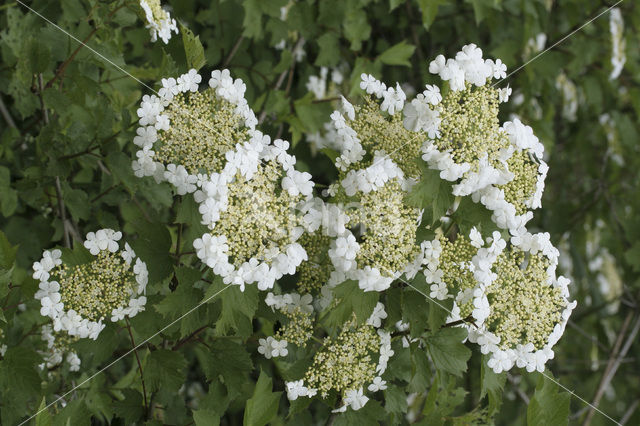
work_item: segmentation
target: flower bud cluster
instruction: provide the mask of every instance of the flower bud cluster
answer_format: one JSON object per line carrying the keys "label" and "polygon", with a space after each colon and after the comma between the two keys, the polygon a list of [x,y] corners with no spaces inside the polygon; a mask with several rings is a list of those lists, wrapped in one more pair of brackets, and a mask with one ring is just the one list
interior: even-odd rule
{"label": "flower bud cluster", "polygon": [[123,235],[109,228],[87,233],[84,246],[95,259],[85,264],[68,265],[63,262],[61,250],[44,251],[42,260],[33,264],[33,277],[40,281],[39,288],[34,297],[41,302],[40,314],[52,319],[54,331],[64,330],[71,336],[96,339],[105,325],[103,321],[107,318],[114,322],[133,316],[144,310],[146,302],[145,292],[148,279],[148,273],[145,262],[139,259],[126,242],[122,251],[118,243]]}
{"label": "flower bud cluster", "polygon": [[146,26],[150,31],[152,43],[153,42],[157,41],[158,37],[166,44],[168,43],[173,30],[178,35],[178,28],[175,19],[172,19],[168,11],[162,8],[160,4],[160,0],[140,0],[140,5],[144,12],[148,23]]}
{"label": "flower bud cluster", "polygon": [[51,325],[47,324],[42,326],[41,332],[42,338],[47,344],[47,351],[41,353],[45,362],[40,365],[40,369],[55,367],[63,362],[65,353],[66,353],[66,360],[69,367],[69,371],[80,371],[81,361],[76,352],[70,349],[69,345],[78,340],[78,337],[73,337],[63,333],[54,331]]}
{"label": "flower bud cluster", "polygon": [[208,88],[199,92],[199,83],[203,80],[194,68],[177,78],[162,79],[162,86],[157,95],[145,95],[137,112],[140,126],[133,142],[141,148],[136,154],[137,158],[131,165],[137,177],[153,176],[157,182],[169,181],[180,195],[197,191],[196,183],[206,181],[209,174],[220,172],[225,166],[227,153],[248,140],[257,122],[255,115],[244,97],[246,86],[240,79],[233,80],[228,70],[216,70],[212,72]]}

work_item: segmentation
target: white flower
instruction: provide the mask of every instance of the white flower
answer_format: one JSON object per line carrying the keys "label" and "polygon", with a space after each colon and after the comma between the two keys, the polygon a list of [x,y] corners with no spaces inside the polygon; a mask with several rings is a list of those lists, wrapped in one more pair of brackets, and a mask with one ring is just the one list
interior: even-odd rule
{"label": "white flower", "polygon": [[59,282],[54,281],[48,282],[50,281],[41,281],[39,284],[39,290],[35,293],[34,297],[39,300],[43,299],[42,298],[58,292],[60,288]]}
{"label": "white flower", "polygon": [[287,348],[288,342],[285,340],[281,340],[279,341],[274,339],[271,343],[271,356],[274,357],[285,356],[289,353]]}
{"label": "white flower", "polygon": [[343,96],[341,96],[342,106],[343,109],[345,113],[350,120],[355,120],[355,110],[352,104]]}
{"label": "white flower", "polygon": [[387,88],[384,84],[371,75],[367,75],[366,73],[361,74],[361,79],[360,88],[365,91],[369,94],[375,94],[375,96],[379,98],[383,95],[383,91]]}
{"label": "white flower", "polygon": [[75,352],[69,352],[67,356],[67,361],[69,364],[69,370],[72,371],[79,371],[81,363],[81,361]]}
{"label": "white flower", "polygon": [[42,316],[48,316],[52,318],[56,317],[63,309],[63,303],[60,302],[62,296],[58,293],[52,293],[47,296],[44,296],[41,300],[41,307],[40,312]]}
{"label": "white flower", "polygon": [[502,79],[506,77],[506,72],[507,68],[505,64],[500,60],[502,59],[496,59],[496,60],[493,64],[492,70],[493,72],[493,78],[498,79]]}
{"label": "white flower", "polygon": [[133,318],[136,314],[145,310],[145,305],[147,300],[145,296],[142,296],[138,298],[134,298],[130,299],[129,304],[128,316]]}
{"label": "white flower", "polygon": [[435,105],[439,104],[442,100],[442,96],[440,92],[440,88],[438,86],[426,84],[426,90],[422,93],[425,98],[427,102],[435,106]]}
{"label": "white flower", "polygon": [[122,257],[128,265],[130,265],[132,260],[134,259],[136,255],[132,248],[130,247],[128,243],[125,242],[124,249],[121,254]]}
{"label": "white flower", "polygon": [[380,376],[376,376],[378,377],[375,377],[372,383],[368,386],[368,390],[371,392],[378,392],[378,391],[387,389],[386,383]]}
{"label": "white flower", "polygon": [[363,389],[361,388],[357,390],[347,390],[345,394],[344,400],[345,404],[350,406],[354,410],[358,410],[365,406],[369,398],[363,394]]}
{"label": "white flower", "polygon": [[373,311],[371,315],[367,321],[367,324],[376,327],[374,328],[379,328],[381,325],[381,320],[387,318],[387,314],[385,311],[383,303],[378,302]]}
{"label": "white flower", "polygon": [[307,396],[309,392],[308,388],[304,386],[303,380],[300,380],[292,382],[286,382],[287,394],[288,399],[292,401],[296,399],[301,396]]}
{"label": "white flower", "polygon": [[202,79],[202,78],[195,69],[190,69],[188,72],[178,77],[177,82],[177,86],[184,92],[188,91],[195,92],[198,90],[198,86]]}
{"label": "white flower", "polygon": [[430,286],[430,294],[429,296],[438,300],[443,300],[447,299],[448,295],[448,291],[446,283],[442,282],[438,282],[440,283],[435,283]]}
{"label": "white flower", "polygon": [[112,322],[116,322],[122,320],[127,315],[129,311],[128,308],[118,307],[119,308],[113,309],[112,314],[111,320]]}
{"label": "white flower", "polygon": [[406,95],[398,83],[396,83],[396,88],[391,87],[384,91],[382,95],[384,99],[380,107],[382,111],[385,111],[392,115],[397,111],[401,111],[403,109],[404,103],[406,99]]}
{"label": "white flower", "polygon": [[258,352],[265,356],[266,359],[270,359],[272,356],[272,344],[275,340],[273,337],[269,336],[265,339],[259,339],[259,343]]}
{"label": "white flower", "polygon": [[151,147],[157,140],[157,129],[153,126],[143,126],[136,129],[137,136],[134,137],[133,142],[138,146],[142,148],[147,147]]}
{"label": "white flower", "polygon": [[297,196],[300,194],[307,196],[311,195],[314,183],[311,180],[311,174],[304,172],[300,172],[292,168],[287,172],[287,176],[283,177],[282,184],[283,189],[287,190],[291,196]]}
{"label": "white flower", "polygon": [[481,233],[479,232],[475,226],[471,229],[469,236],[471,243],[472,246],[478,248],[482,247],[484,244]]}
{"label": "white flower", "polygon": [[446,61],[445,57],[441,54],[439,54],[436,58],[436,59],[431,62],[429,66],[429,72],[433,74],[441,74],[444,69],[446,65]]}
{"label": "white flower", "polygon": [[86,237],[86,241],[84,243],[85,248],[89,250],[92,255],[97,255],[100,251],[107,250],[113,253],[117,251],[119,247],[117,241],[121,240],[122,234],[120,231],[116,231],[109,229],[102,229],[95,232],[89,232]]}
{"label": "white flower", "polygon": [[507,87],[498,90],[499,100],[500,103],[508,102],[509,98],[510,97],[512,93],[512,89],[511,89],[508,84]]}

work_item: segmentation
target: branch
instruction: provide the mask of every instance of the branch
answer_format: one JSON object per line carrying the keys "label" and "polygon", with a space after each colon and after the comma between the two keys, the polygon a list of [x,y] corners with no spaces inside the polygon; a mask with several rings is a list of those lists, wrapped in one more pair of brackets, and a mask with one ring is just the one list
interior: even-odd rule
{"label": "branch", "polygon": [[236,42],[233,47],[227,58],[225,60],[222,66],[224,68],[226,68],[235,55],[241,44],[244,39],[244,35],[241,35]]}
{"label": "branch", "polygon": [[620,349],[621,344],[634,312],[629,312],[622,326],[617,338],[607,366],[606,368],[586,417],[583,426],[588,426],[603,395],[605,390],[613,378],[619,367],[622,360],[626,354],[640,329],[640,317],[637,318],[632,330],[628,336],[624,346]]}
{"label": "branch", "polygon": [[71,246],[69,234],[69,230],[67,225],[67,221],[65,208],[64,203],[62,196],[62,193],[59,176],[55,176],[55,188],[56,190],[59,215],[63,223],[64,235],[64,243],[66,248],[71,248]]}
{"label": "branch", "polygon": [[73,60],[79,52],[86,44],[91,37],[98,31],[96,26],[74,51],[58,68],[54,77],[50,79],[47,83],[44,88],[47,89],[51,87],[55,81],[62,77],[67,67]]}
{"label": "branch", "polygon": [[137,350],[133,336],[128,318],[125,318],[127,324],[127,328],[130,338],[138,366],[140,373],[143,392],[144,399],[145,415],[145,419],[148,414],[148,406],[146,390],[143,371]]}
{"label": "branch", "polygon": [[13,119],[8,110],[1,97],[0,98],[0,112],[9,126],[13,128],[17,129],[17,127]]}
{"label": "branch", "polygon": [[187,343],[192,339],[207,328],[208,328],[208,324],[199,328],[183,339],[177,342],[172,348],[174,351],[185,345]]}

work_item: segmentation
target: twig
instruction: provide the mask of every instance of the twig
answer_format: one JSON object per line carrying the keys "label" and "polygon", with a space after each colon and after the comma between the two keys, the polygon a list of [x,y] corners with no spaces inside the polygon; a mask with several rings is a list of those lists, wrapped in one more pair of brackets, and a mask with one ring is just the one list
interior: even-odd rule
{"label": "twig", "polygon": [[623,416],[620,421],[620,424],[623,425],[628,421],[635,411],[638,406],[640,402],[640,399],[636,399],[632,404],[627,410]]}
{"label": "twig", "polygon": [[60,218],[63,223],[64,235],[64,243],[66,248],[71,248],[71,244],[70,241],[64,202],[62,197],[62,193],[59,176],[55,176],[55,186],[57,197],[58,207]]}
{"label": "twig", "polygon": [[55,81],[62,77],[66,68],[79,52],[86,44],[91,37],[97,32],[97,26],[88,34],[82,42],[73,52],[58,68],[54,77],[50,79],[47,83],[44,88],[46,89],[51,87]]}
{"label": "twig", "polygon": [[130,325],[128,318],[125,318],[127,324],[127,328],[130,338],[140,373],[144,399],[145,415],[145,419],[148,414],[148,406],[146,390],[143,371],[134,339],[132,333]]}
{"label": "twig", "polygon": [[17,127],[14,121],[7,108],[2,99],[2,97],[0,97],[0,112],[9,126],[17,129]]}
{"label": "twig", "polygon": [[[285,70],[279,76],[277,81],[272,90],[278,90],[284,81],[285,78],[290,70]],[[269,92],[266,97],[264,102],[263,109],[258,120],[258,124],[262,123],[266,117],[267,113],[265,109],[269,93]],[[306,41],[302,36],[297,42],[292,51],[294,51]]]}
{"label": "twig", "polygon": [[530,401],[530,398],[520,388],[516,382],[515,378],[509,373],[507,373],[507,378],[509,381],[513,386],[517,395],[528,405]]}
{"label": "twig", "polygon": [[199,328],[183,339],[177,342],[172,348],[174,351],[178,349],[187,343],[192,339],[198,336],[198,334],[205,330],[208,326],[209,325],[206,325]]}
{"label": "twig", "polygon": [[226,68],[235,55],[241,44],[244,39],[244,35],[241,35],[236,42],[233,47],[231,51],[225,60],[222,67]]}
{"label": "twig", "polygon": [[633,313],[631,311],[627,316],[619,333],[609,362],[598,387],[596,394],[590,407],[584,422],[582,426],[588,426],[603,395],[606,388],[613,378],[619,367],[622,360],[625,356],[640,329],[640,315],[636,320],[632,330],[629,334],[625,343],[620,351],[620,346],[627,329]]}
{"label": "twig", "polygon": [[42,73],[39,73],[38,75],[39,93],[38,93],[44,121],[48,126],[49,122],[48,112],[45,105],[42,92],[43,92],[43,80]]}

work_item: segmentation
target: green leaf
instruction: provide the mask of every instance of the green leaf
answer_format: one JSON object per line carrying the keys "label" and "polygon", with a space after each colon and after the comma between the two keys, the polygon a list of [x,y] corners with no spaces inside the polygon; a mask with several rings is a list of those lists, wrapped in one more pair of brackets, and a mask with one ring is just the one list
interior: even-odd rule
{"label": "green leaf", "polygon": [[438,170],[430,169],[425,162],[419,160],[418,164],[421,171],[421,179],[412,189],[406,198],[406,202],[414,207],[426,209],[422,220],[426,220],[430,223],[434,223],[444,215],[452,204],[455,198],[452,194],[451,185],[450,183],[440,178]]}
{"label": "green leaf", "polygon": [[337,34],[331,31],[319,37],[317,41],[319,49],[319,53],[315,61],[315,66],[323,66],[332,67],[337,65],[340,60],[340,56],[336,53],[340,51],[339,38]]}
{"label": "green leaf", "polygon": [[126,424],[132,424],[138,421],[144,413],[143,402],[143,398],[140,392],[129,388],[122,389],[123,399],[114,401],[113,404],[113,408],[116,415],[124,420]]}
{"label": "green leaf", "polygon": [[203,349],[200,345],[195,347],[195,352],[198,357],[201,366],[207,378],[213,382],[218,382],[222,379],[228,390],[234,389],[236,392],[240,392],[239,388],[246,382],[249,373],[253,367],[250,355],[243,344],[239,344],[233,341],[225,339],[217,339],[210,344],[210,348]]}
{"label": "green leaf", "polygon": [[36,370],[38,364],[41,363],[41,358],[37,353],[32,350],[22,346],[8,348],[0,365],[0,388],[5,396],[9,390],[12,398],[23,401],[28,398],[37,396],[39,394],[41,381],[38,373]]}
{"label": "green leaf", "polygon": [[0,212],[3,216],[8,217],[14,213],[17,207],[18,200],[17,191],[11,187],[10,170],[4,166],[0,166]]}
{"label": "green leaf", "polygon": [[216,412],[212,410],[201,409],[193,412],[193,419],[196,426],[216,426],[220,424],[220,416]]}
{"label": "green leaf", "polygon": [[51,57],[51,53],[48,47],[43,43],[41,41],[31,37],[25,44],[23,48],[24,50],[24,55],[22,58],[27,71],[30,74],[36,74],[45,72],[47,70]]}
{"label": "green leaf", "polygon": [[434,21],[438,12],[438,8],[440,4],[447,2],[447,0],[418,0],[419,6],[422,12],[422,20],[424,28],[428,30],[431,25]]}
{"label": "green leaf", "polygon": [[364,324],[371,315],[378,301],[379,293],[374,291],[370,292],[365,292],[359,288],[357,282],[349,280],[333,288],[334,297],[339,300],[338,304],[333,308],[329,312],[323,319],[328,327],[338,327],[348,321],[354,313],[358,324]]}
{"label": "green leaf", "polygon": [[61,260],[68,266],[75,266],[85,264],[93,261],[95,258],[80,242],[74,244],[73,250],[65,247],[60,249],[62,253]]}
{"label": "green leaf", "polygon": [[14,265],[18,246],[12,246],[2,231],[0,231],[0,285],[4,285],[9,281]]}
{"label": "green leaf", "polygon": [[138,234],[138,239],[128,242],[135,252],[147,265],[149,272],[149,281],[152,283],[162,280],[170,274],[173,268],[173,260],[169,254],[172,243],[170,233],[165,225],[158,223],[153,223],[140,219],[133,224]]}
{"label": "green leaf", "polygon": [[251,285],[246,287],[244,293],[240,290],[239,286],[223,284],[221,280],[217,278],[206,290],[203,299],[218,304],[221,308],[220,316],[216,322],[216,333],[219,335],[227,335],[230,329],[235,329],[237,335],[244,336],[249,336],[253,331],[252,321],[258,306],[258,292],[257,287]]}
{"label": "green leaf", "polygon": [[570,405],[570,394],[566,392],[559,392],[559,387],[540,373],[534,396],[530,401],[527,410],[527,425],[567,425],[568,421]]}
{"label": "green leaf", "polygon": [[407,392],[424,392],[428,389],[430,384],[431,372],[427,355],[422,349],[418,348],[416,344],[412,344],[412,377],[407,388]]}
{"label": "green leaf", "polygon": [[387,65],[392,65],[405,66],[410,67],[412,63],[408,60],[413,54],[415,50],[415,46],[402,41],[386,50],[378,56],[377,60]]}
{"label": "green leaf", "polygon": [[467,369],[467,362],[471,355],[471,350],[466,347],[461,341],[467,337],[467,331],[459,327],[442,328],[433,335],[427,338],[427,346],[432,359],[437,369],[442,370],[460,377]]}
{"label": "green leaf", "polygon": [[268,424],[277,415],[279,402],[282,392],[272,392],[272,380],[268,375],[261,370],[253,395],[246,403],[243,421],[243,426],[262,426]]}
{"label": "green leaf", "polygon": [[183,43],[188,67],[198,70],[207,63],[206,62],[204,54],[204,49],[200,41],[199,36],[195,36],[191,30],[184,26],[180,25],[180,31],[182,35],[182,39]]}
{"label": "green leaf", "polygon": [[628,264],[634,272],[640,272],[640,242],[636,242],[632,247],[625,252],[624,257]]}
{"label": "green leaf", "polygon": [[185,380],[185,371],[187,362],[181,353],[169,350],[162,349],[151,352],[148,356],[144,367],[144,377],[150,391],[156,391],[162,388],[177,391]]}
{"label": "green leaf", "polygon": [[51,416],[46,406],[46,399],[44,396],[38,409],[38,413],[35,418],[35,426],[51,426],[52,422]]}

